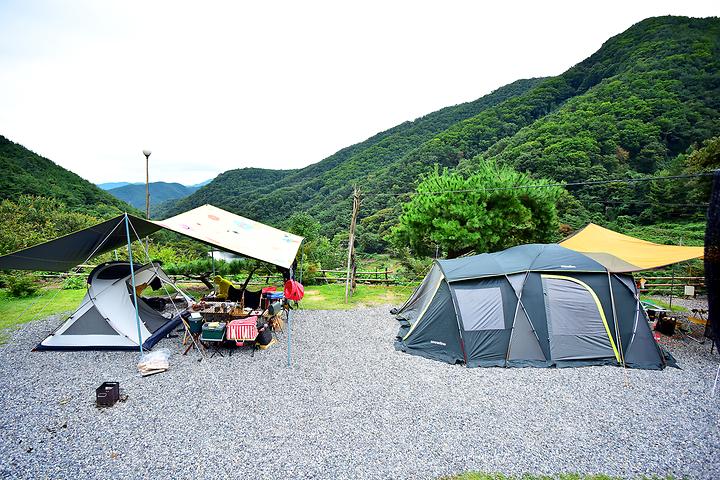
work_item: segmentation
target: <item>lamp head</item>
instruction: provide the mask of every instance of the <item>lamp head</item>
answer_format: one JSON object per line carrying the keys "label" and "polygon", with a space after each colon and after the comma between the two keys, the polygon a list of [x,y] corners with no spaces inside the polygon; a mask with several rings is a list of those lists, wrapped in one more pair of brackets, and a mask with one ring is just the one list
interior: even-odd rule
{"label": "lamp head", "polygon": [[148,158],[151,154],[151,150],[145,149],[142,151],[145,157]]}

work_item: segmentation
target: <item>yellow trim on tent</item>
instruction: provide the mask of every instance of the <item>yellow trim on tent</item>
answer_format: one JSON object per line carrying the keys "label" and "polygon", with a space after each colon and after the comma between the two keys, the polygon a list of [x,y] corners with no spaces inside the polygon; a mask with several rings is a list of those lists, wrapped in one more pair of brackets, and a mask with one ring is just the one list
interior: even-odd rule
{"label": "yellow trim on tent", "polygon": [[435,296],[441,284],[445,277],[442,272],[437,283],[434,288],[431,296],[430,297],[430,301],[428,301],[415,322],[411,327],[407,334],[401,339],[404,341],[408,338],[422,319],[428,308]]}
{"label": "yellow trim on tent", "polygon": [[[696,258],[702,258],[704,254],[704,247],[696,247],[658,244],[618,233],[595,224],[591,223],[559,244],[564,247],[579,252],[588,254],[593,258],[613,271],[631,272],[656,268]],[[624,264],[613,261],[612,257],[621,260]],[[591,254],[601,254],[597,259]]]}
{"label": "yellow trim on tent", "polygon": [[598,297],[597,296],[590,286],[578,279],[572,277],[550,274],[542,274],[541,278],[550,278],[568,280],[577,283],[588,291],[591,295],[596,304],[612,348],[617,361],[621,363],[619,352],[614,341],[603,309]]}

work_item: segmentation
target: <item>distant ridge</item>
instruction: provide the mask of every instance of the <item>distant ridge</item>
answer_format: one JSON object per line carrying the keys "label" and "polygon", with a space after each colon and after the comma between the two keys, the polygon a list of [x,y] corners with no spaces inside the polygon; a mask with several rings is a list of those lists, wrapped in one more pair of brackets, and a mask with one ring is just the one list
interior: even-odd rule
{"label": "distant ridge", "polygon": [[[189,187],[178,183],[156,182],[151,182],[149,186],[151,211],[163,202],[183,198],[195,192],[200,187]],[[138,209],[144,210],[146,203],[146,184],[126,184],[126,185],[107,190],[110,194],[123,201],[128,203]]]}

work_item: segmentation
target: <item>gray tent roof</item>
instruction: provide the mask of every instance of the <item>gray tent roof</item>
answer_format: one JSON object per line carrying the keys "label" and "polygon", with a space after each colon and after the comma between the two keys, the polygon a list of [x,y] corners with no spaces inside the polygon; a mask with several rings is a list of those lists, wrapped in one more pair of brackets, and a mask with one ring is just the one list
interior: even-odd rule
{"label": "gray tent roof", "polygon": [[444,274],[447,281],[454,281],[501,275],[519,272],[532,271],[570,271],[593,272],[607,272],[606,268],[595,260],[581,253],[563,247],[556,244],[530,244],[513,247],[503,251],[447,260],[437,260]]}
{"label": "gray tent roof", "polygon": [[[0,270],[10,269],[56,271],[67,271],[87,260],[91,256],[97,255],[127,245],[127,239],[124,222],[125,213],[113,218],[87,228],[41,244],[0,257]],[[143,237],[163,228],[151,222],[128,214],[131,225],[131,236],[137,233],[138,237]]]}

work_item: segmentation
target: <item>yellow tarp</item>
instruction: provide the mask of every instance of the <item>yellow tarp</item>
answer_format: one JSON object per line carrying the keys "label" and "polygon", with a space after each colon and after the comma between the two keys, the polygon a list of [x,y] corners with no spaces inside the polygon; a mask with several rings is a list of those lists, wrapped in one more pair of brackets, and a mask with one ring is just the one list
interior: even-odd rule
{"label": "yellow tarp", "polygon": [[660,267],[683,261],[704,257],[704,247],[698,247],[662,245],[621,234],[591,223],[567,239],[560,243],[561,246],[586,254],[613,271],[620,272],[626,272],[646,270]]}
{"label": "yellow tarp", "polygon": [[295,258],[303,238],[298,236],[240,216],[211,205],[205,205],[164,220],[153,222],[157,225],[214,246],[226,251],[267,262],[286,268],[290,268]]}

